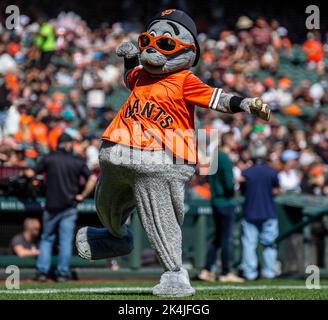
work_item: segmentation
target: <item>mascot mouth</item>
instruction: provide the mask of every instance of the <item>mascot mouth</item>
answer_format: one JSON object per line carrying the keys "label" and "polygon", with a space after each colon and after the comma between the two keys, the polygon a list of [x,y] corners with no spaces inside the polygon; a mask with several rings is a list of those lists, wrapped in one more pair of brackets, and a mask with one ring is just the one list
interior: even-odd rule
{"label": "mascot mouth", "polygon": [[144,65],[147,69],[148,66],[148,68],[155,69],[160,69],[164,66],[162,65],[155,65],[148,62],[145,62]]}

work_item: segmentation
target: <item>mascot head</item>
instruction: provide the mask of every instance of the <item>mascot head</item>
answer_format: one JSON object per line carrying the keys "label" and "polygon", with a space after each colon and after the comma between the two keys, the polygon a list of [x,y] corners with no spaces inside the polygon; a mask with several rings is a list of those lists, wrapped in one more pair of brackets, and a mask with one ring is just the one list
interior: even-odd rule
{"label": "mascot head", "polygon": [[161,74],[174,72],[189,68],[196,65],[199,59],[200,50],[197,40],[197,30],[194,22],[187,14],[182,11],[173,9],[163,11],[151,19],[147,26],[147,32],[142,33],[139,37],[138,41],[138,45],[141,53],[140,58],[141,63],[146,71],[152,74]]}

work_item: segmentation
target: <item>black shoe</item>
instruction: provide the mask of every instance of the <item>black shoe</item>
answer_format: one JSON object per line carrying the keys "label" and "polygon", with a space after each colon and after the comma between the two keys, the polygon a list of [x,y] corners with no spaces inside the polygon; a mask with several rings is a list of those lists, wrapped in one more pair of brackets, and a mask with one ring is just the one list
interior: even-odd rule
{"label": "black shoe", "polygon": [[49,279],[48,275],[44,274],[40,274],[42,273],[39,274],[38,273],[34,279],[35,281],[42,282],[47,282]]}

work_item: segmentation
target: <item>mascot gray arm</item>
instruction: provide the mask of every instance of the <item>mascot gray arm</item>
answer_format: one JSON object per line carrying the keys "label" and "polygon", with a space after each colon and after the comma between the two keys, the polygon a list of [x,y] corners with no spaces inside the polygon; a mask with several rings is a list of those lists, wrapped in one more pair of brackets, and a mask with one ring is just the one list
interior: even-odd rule
{"label": "mascot gray arm", "polygon": [[136,66],[140,65],[139,58],[139,51],[137,47],[133,44],[130,42],[123,42],[117,47],[116,52],[117,55],[124,58],[124,80],[127,87],[129,87],[127,80],[127,78],[129,74]]}
{"label": "mascot gray arm", "polygon": [[271,112],[269,106],[262,101],[259,97],[253,98],[244,98],[236,96],[232,94],[224,93],[220,88],[215,90],[221,90],[221,94],[220,94],[218,102],[215,108],[218,112],[229,113],[246,112],[269,122]]}

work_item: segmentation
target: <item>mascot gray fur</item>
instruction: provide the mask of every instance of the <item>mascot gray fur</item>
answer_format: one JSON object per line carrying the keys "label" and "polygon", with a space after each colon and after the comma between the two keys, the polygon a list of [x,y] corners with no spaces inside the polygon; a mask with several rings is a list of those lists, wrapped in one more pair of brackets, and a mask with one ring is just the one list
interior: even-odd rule
{"label": "mascot gray fur", "polygon": [[[159,283],[153,289],[153,294],[160,296],[186,296],[193,295],[195,291],[190,284],[188,273],[182,266],[182,242],[181,227],[184,217],[184,193],[185,183],[189,181],[194,173],[194,164],[154,164],[154,159],[166,159],[167,155],[163,150],[148,151],[128,146],[113,139],[103,139],[99,157],[101,173],[97,183],[95,198],[97,213],[105,228],[84,227],[77,232],[76,244],[80,257],[91,260],[115,257],[129,254],[133,248],[133,236],[125,222],[136,208],[148,238],[164,270]],[[145,77],[154,84],[164,77],[171,77],[188,71],[187,75],[196,78],[188,69],[197,64],[200,52],[197,40],[197,31],[193,20],[182,11],[173,9],[161,12],[149,22],[146,34],[139,37],[138,48],[131,43],[123,43],[117,47],[117,55],[124,58],[126,84],[132,91],[131,96],[137,95]],[[247,112],[268,121],[271,109],[258,98],[242,98],[207,86],[197,79],[202,85],[214,91],[207,106],[215,110],[226,113]],[[135,87],[131,87],[130,77],[137,68],[143,70],[138,73]],[[131,147],[134,151],[133,157],[140,157],[141,161],[137,163],[129,161]],[[145,99],[151,102],[153,98],[149,92]],[[175,97],[170,96],[166,99],[174,101]],[[144,116],[141,111],[138,116]],[[124,117],[120,113],[117,117]]]}

